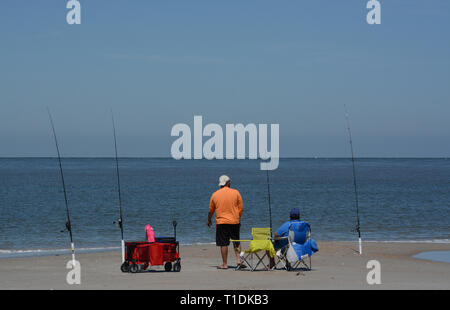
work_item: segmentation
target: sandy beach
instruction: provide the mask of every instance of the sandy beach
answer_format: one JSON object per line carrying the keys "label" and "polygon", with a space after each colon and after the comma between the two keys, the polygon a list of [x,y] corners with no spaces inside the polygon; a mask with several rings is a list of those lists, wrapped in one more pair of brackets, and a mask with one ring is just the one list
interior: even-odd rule
{"label": "sandy beach", "polygon": [[[368,242],[363,245],[364,254],[360,256],[357,252],[357,243],[343,242],[318,242],[320,251],[313,256],[312,271],[288,272],[284,270],[266,271],[256,271],[216,270],[220,262],[218,249],[213,245],[201,245],[181,246],[182,268],[181,272],[164,272],[162,267],[153,267],[151,272],[144,272],[137,274],[123,273],[119,270],[120,264],[120,252],[109,252],[82,254],[76,256],[81,265],[81,285],[70,285],[66,283],[66,275],[69,270],[65,268],[70,255],[62,255],[21,258],[1,258],[0,271],[0,289],[177,289],[203,290],[216,289],[275,289],[279,290],[294,289],[450,289],[450,264],[417,259],[411,256],[424,251],[450,250],[450,244],[418,243],[398,243]],[[367,285],[366,276],[369,271],[366,267],[367,262],[374,259],[381,263],[381,285]],[[235,264],[235,260],[230,256],[230,268]]]}

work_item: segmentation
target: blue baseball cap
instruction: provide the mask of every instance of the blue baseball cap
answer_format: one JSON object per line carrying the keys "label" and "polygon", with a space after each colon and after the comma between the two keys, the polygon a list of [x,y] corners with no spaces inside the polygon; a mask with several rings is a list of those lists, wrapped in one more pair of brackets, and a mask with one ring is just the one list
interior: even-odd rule
{"label": "blue baseball cap", "polygon": [[290,216],[300,216],[300,212],[298,208],[292,208],[290,212]]}

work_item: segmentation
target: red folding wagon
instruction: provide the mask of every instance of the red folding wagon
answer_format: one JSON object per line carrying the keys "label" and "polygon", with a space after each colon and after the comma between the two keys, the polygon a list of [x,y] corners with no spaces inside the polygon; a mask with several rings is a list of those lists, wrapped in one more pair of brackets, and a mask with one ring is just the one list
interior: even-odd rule
{"label": "red folding wagon", "polygon": [[176,221],[173,222],[174,230],[174,237],[155,237],[155,242],[138,241],[136,242],[125,242],[125,261],[121,267],[121,272],[127,272],[136,273],[142,270],[146,270],[150,266],[164,266],[165,271],[170,271],[179,272],[181,269],[181,259],[179,253],[179,244],[176,240]]}

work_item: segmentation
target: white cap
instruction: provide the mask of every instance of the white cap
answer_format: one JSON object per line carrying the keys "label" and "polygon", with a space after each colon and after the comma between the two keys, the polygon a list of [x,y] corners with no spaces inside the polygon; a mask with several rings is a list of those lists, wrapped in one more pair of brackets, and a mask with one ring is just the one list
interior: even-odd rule
{"label": "white cap", "polygon": [[229,180],[230,182],[230,178],[227,175],[223,175],[219,177],[219,186],[225,186],[225,185]]}

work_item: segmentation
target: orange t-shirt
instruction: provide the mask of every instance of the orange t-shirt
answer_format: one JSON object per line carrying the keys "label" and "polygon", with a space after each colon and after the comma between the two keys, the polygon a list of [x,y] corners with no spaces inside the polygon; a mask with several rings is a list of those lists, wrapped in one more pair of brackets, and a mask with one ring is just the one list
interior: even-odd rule
{"label": "orange t-shirt", "polygon": [[242,198],[238,190],[230,188],[226,186],[216,191],[211,197],[209,209],[209,214],[216,213],[216,224],[239,224],[243,210],[243,205]]}

